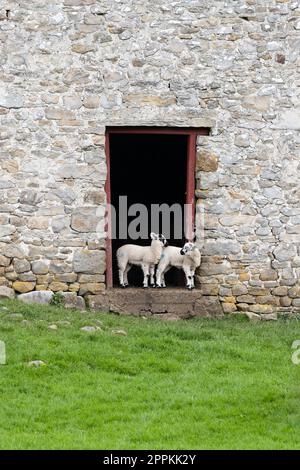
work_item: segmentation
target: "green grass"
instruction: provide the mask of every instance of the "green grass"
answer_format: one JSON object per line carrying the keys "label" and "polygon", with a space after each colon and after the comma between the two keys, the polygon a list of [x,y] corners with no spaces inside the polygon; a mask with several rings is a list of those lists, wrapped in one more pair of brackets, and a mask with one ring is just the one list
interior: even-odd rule
{"label": "green grass", "polygon": [[[85,314],[57,307],[31,306],[10,301],[2,302],[9,310],[0,309],[0,339],[6,342],[7,364],[0,366],[0,449],[297,449],[300,445],[300,367],[291,362],[291,343],[300,338],[300,323],[296,320],[283,320],[253,324],[241,316],[222,320],[203,319],[175,322],[102,314],[89,312]],[[79,330],[83,325],[98,325],[102,321],[102,331],[89,333]],[[57,331],[48,330],[48,324],[67,319],[71,325],[60,325]],[[47,366],[31,369],[26,363],[37,359],[45,361]],[[7,317],[8,312],[22,313],[27,322]],[[116,336],[112,334],[113,327],[127,330],[128,336]]]}

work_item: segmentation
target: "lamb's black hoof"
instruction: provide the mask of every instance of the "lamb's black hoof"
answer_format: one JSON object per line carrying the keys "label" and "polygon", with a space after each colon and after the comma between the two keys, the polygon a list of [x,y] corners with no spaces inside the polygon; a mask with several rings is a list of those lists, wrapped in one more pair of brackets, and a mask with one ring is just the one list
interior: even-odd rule
{"label": "lamb's black hoof", "polygon": [[155,284],[150,284],[150,287],[153,288],[155,287]]}
{"label": "lamb's black hoof", "polygon": [[156,284],[155,287],[157,288],[161,288],[162,286]]}

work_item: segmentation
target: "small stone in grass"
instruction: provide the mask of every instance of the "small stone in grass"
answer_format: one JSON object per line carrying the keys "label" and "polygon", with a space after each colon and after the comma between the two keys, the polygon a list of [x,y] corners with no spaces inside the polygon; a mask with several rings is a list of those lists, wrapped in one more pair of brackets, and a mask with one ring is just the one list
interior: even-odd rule
{"label": "small stone in grass", "polygon": [[89,332],[93,332],[101,330],[101,328],[97,326],[96,327],[94,326],[85,326],[81,328],[79,328],[83,331]]}
{"label": "small stone in grass", "polygon": [[48,329],[53,330],[57,330],[58,328],[59,327],[55,324],[52,324],[48,326]]}
{"label": "small stone in grass", "polygon": [[121,329],[113,329],[112,332],[114,335],[121,336],[127,336],[127,332],[125,330]]}
{"label": "small stone in grass", "polygon": [[261,314],[260,316],[262,320],[268,321],[272,320],[274,321],[275,319],[275,322],[278,318],[277,319],[277,315],[276,313],[272,313],[270,314]]}
{"label": "small stone in grass", "polygon": [[245,312],[246,316],[251,320],[249,321],[260,321],[261,319],[261,315],[256,314],[252,312]]}
{"label": "small stone in grass", "polygon": [[31,367],[37,367],[44,366],[47,364],[44,361],[40,360],[36,360],[28,362],[28,366]]}

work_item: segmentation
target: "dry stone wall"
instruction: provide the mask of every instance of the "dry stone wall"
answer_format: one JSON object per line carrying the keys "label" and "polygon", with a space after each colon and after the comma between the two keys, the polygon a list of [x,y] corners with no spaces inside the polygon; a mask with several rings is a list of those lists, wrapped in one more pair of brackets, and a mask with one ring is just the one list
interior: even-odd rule
{"label": "dry stone wall", "polygon": [[224,313],[247,310],[257,313],[268,313],[276,308],[297,309],[300,305],[300,254],[299,250],[300,216],[299,152],[300,106],[299,52],[300,48],[300,1],[286,0],[173,0],[51,0],[14,1],[0,0],[0,143],[0,284],[2,291],[22,293],[38,290],[73,292],[83,295],[99,295],[105,288],[105,235],[98,230],[103,220],[106,197],[104,187],[107,174],[104,145],[106,126],[160,126],[211,127],[211,135],[198,138],[196,206],[205,208],[205,237],[202,266],[198,275],[201,291],[212,311],[221,303]]}

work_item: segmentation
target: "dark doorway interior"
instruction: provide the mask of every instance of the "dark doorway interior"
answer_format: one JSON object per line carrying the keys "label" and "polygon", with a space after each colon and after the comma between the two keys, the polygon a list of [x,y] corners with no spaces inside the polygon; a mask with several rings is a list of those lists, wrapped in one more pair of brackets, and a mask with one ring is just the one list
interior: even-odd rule
{"label": "dark doorway interior", "polygon": [[[127,195],[128,208],[131,204],[142,203],[148,207],[152,204],[161,204],[166,203],[170,205],[178,203],[183,207],[186,201],[187,153],[187,143],[189,138],[185,135],[153,134],[110,134],[110,169],[111,191],[111,202],[117,212],[117,220],[116,233],[119,233],[118,220],[119,196]],[[150,238],[145,240],[120,239],[112,239],[113,275],[113,286],[119,286],[116,252],[119,247],[127,243],[134,243],[142,245],[150,245]],[[166,275],[167,286],[184,286],[185,282],[183,273],[173,267]],[[143,278],[141,269],[133,266],[128,276],[130,285],[135,286],[141,286]],[[169,244],[181,247],[184,241],[184,235],[181,240],[172,238],[168,239]],[[128,217],[128,223],[135,218]],[[150,216],[149,219],[149,230],[148,237],[150,234]]]}

